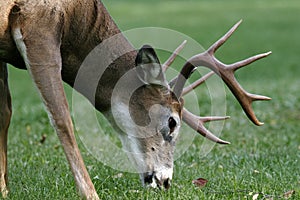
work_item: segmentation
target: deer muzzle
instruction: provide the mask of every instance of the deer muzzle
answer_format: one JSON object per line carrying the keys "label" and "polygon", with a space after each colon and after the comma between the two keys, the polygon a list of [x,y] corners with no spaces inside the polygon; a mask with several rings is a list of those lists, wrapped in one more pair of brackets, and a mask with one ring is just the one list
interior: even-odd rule
{"label": "deer muzzle", "polygon": [[173,171],[173,169],[165,169],[158,172],[148,172],[143,174],[143,180],[142,180],[145,186],[148,187],[163,189],[168,189],[171,187],[171,183]]}

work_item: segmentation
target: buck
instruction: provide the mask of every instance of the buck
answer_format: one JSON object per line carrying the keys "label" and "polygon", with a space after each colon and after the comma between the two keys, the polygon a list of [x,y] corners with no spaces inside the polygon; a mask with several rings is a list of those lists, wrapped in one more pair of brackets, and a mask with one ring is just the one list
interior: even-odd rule
{"label": "buck", "polygon": [[[39,92],[63,148],[80,194],[84,199],[98,199],[97,193],[89,176],[75,140],[73,127],[62,82],[65,82],[87,97],[97,110],[103,113],[117,130],[132,159],[136,166],[143,184],[150,187],[169,188],[171,183],[173,171],[173,156],[176,140],[182,121],[205,137],[217,143],[228,144],[229,142],[220,139],[205,128],[204,123],[208,121],[226,119],[222,117],[198,117],[183,107],[183,96],[204,81],[213,74],[219,75],[235,96],[251,121],[257,125],[262,125],[255,115],[251,106],[253,101],[271,99],[267,97],[248,93],[239,84],[233,75],[236,70],[270,54],[270,52],[254,56],[239,62],[228,65],[222,63],[214,55],[217,50],[232,34],[241,22],[235,25],[220,39],[206,51],[194,56],[187,60],[178,76],[168,83],[165,77],[165,72],[184,45],[178,48],[164,64],[160,64],[154,49],[147,45],[143,46],[140,50],[135,50],[122,34],[101,2],[97,0],[1,0],[0,5],[0,108],[0,189],[3,197],[8,196],[7,153],[7,135],[12,111],[10,94],[8,84],[7,62],[17,68],[28,70]],[[107,55],[101,62],[112,61],[106,69],[100,69],[103,73],[97,84],[94,94],[89,93],[89,85],[82,85],[76,88],[75,81],[81,66],[88,54],[97,46],[115,35],[119,35],[118,39],[113,41],[113,45],[104,47],[98,51]],[[114,88],[119,79],[132,69],[134,73],[130,74],[128,82],[124,86],[125,90],[131,84],[141,85],[132,94],[128,104],[126,99],[116,97],[116,102],[111,100]],[[198,66],[207,67],[213,71],[189,86],[185,87],[185,82]],[[112,109],[115,105],[118,119],[114,119]],[[119,128],[116,121],[121,121],[125,128]],[[124,107],[129,106],[129,115]],[[94,73],[89,71],[86,77]],[[122,52],[126,52],[117,57]]]}

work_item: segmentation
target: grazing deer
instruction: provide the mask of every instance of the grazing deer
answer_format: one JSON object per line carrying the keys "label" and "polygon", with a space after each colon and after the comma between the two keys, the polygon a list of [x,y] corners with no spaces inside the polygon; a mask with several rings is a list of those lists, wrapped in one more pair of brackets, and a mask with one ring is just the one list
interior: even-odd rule
{"label": "grazing deer", "polygon": [[[62,82],[66,82],[73,87],[80,67],[89,53],[99,44],[113,36],[119,34],[118,39],[114,41],[114,45],[101,49],[107,56],[103,61],[110,60],[114,61],[104,71],[94,94],[88,93],[88,84],[81,87],[75,88],[92,102],[97,109],[105,115],[120,133],[123,142],[131,152],[131,157],[136,164],[143,184],[152,187],[169,188],[173,172],[173,156],[176,140],[182,120],[202,135],[215,142],[223,144],[229,143],[218,138],[205,128],[203,124],[208,121],[224,119],[211,117],[197,117],[183,107],[183,95],[190,91],[214,73],[220,76],[233,93],[252,122],[258,125],[262,125],[255,116],[251,106],[252,102],[258,100],[269,100],[270,98],[248,93],[239,85],[234,76],[234,72],[238,69],[270,54],[261,54],[227,66],[214,57],[216,51],[231,35],[240,23],[236,24],[231,30],[206,51],[191,58],[186,62],[178,76],[168,83],[165,77],[165,71],[171,64],[183,45],[179,47],[165,64],[161,65],[153,49],[149,46],[144,46],[139,50],[135,50],[122,34],[100,0],[1,0],[0,5],[0,135],[0,189],[4,198],[8,193],[7,164],[7,134],[12,111],[11,106],[11,99],[8,84],[7,63],[19,68],[28,70],[42,98],[65,153],[74,177],[78,189],[83,198],[90,199],[99,199],[96,191],[86,169],[75,139],[73,127]],[[111,98],[114,87],[120,78],[132,69],[137,69],[129,77],[128,84],[143,84],[133,92],[129,104],[130,115],[124,112],[122,105],[126,104],[122,98],[118,98],[115,106],[119,106],[118,115],[124,123],[127,133],[118,128],[112,116],[112,103]],[[184,88],[185,82],[198,65],[210,68],[212,72],[189,87]],[[126,50],[124,54],[115,58],[122,50]]]}

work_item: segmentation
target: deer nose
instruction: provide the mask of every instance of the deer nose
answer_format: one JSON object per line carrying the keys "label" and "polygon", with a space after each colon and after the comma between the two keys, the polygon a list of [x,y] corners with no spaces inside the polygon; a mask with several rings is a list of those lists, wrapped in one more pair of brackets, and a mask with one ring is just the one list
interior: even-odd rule
{"label": "deer nose", "polygon": [[162,187],[167,190],[170,188],[171,184],[171,182],[169,178],[165,179],[160,182],[161,187]]}
{"label": "deer nose", "polygon": [[170,188],[171,184],[171,182],[169,178],[161,179],[159,179],[155,176],[154,178],[158,187],[161,189],[165,189],[168,190]]}

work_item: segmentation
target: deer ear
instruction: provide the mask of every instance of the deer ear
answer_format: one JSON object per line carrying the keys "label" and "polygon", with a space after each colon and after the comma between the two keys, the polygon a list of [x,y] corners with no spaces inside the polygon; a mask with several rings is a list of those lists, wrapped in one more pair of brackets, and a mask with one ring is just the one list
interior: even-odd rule
{"label": "deer ear", "polygon": [[136,58],[136,68],[139,79],[146,84],[154,84],[165,85],[166,81],[166,80],[163,73],[161,65],[157,56],[154,50],[151,46],[147,45],[144,45],[139,51]]}

